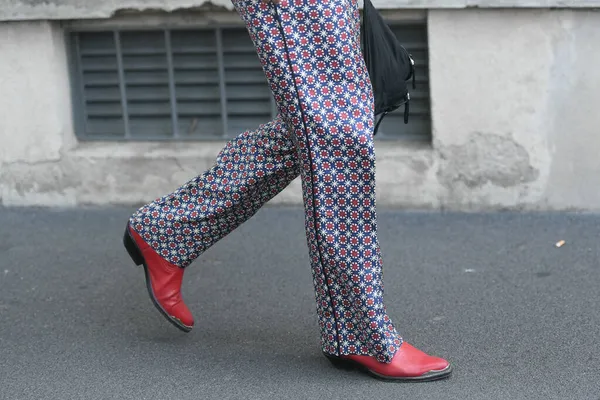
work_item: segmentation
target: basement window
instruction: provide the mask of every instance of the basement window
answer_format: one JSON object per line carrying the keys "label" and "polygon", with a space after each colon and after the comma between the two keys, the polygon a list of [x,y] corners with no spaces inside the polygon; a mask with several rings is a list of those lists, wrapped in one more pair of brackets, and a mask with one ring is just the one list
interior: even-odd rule
{"label": "basement window", "polygon": [[[275,117],[276,107],[251,40],[245,28],[241,26],[155,28],[69,30],[68,34],[73,88],[74,117],[77,136],[81,140],[127,140],[131,141],[158,140],[182,141],[187,140],[223,140],[234,137],[246,130],[251,130]],[[396,139],[427,141],[431,140],[426,27],[424,21],[389,24],[415,58],[417,66],[417,90],[411,89],[411,111],[408,125],[403,124],[403,107],[386,116],[375,139],[380,140]]]}

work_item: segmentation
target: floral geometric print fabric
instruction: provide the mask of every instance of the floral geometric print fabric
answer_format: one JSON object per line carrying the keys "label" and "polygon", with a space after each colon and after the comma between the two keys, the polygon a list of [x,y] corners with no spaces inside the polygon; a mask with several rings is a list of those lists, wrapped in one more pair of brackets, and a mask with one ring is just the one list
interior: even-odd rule
{"label": "floral geometric print fabric", "polygon": [[156,200],[138,210],[130,219],[131,227],[168,262],[185,268],[203,252],[255,214],[262,206],[287,186],[300,174],[295,150],[288,130],[279,116],[275,120],[261,126],[255,131],[247,131],[228,142],[218,155],[216,162],[209,170],[187,182],[174,192]]}
{"label": "floral geometric print fabric", "polygon": [[360,50],[358,8],[355,0],[282,0],[279,5],[253,0],[234,0],[233,4],[247,26],[279,110],[279,116],[273,121],[230,141],[218,156],[215,165],[208,171],[185,184],[175,192],[141,208],[131,219],[132,227],[167,260],[184,268],[205,250],[245,221],[300,174],[305,208],[305,227],[315,291],[323,352],[334,355],[370,355],[382,362],[390,362],[403,341],[387,314],[383,300],[382,261],[377,235],[375,195],[375,157],[373,141],[373,97],[369,78]]}

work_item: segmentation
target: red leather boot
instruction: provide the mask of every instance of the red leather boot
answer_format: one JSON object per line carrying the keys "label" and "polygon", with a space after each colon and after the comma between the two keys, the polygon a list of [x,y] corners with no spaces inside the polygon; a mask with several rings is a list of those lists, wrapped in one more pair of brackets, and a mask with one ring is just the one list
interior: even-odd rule
{"label": "red leather boot", "polygon": [[183,301],[181,295],[181,286],[183,278],[184,269],[170,263],[163,259],[153,248],[148,245],[136,231],[135,232],[128,223],[124,236],[124,244],[130,256],[136,265],[143,265],[145,273],[147,288],[151,299],[156,307],[170,322],[183,331],[187,332],[191,331],[194,323],[193,316]]}
{"label": "red leather boot", "polygon": [[357,368],[366,372],[378,378],[386,380],[403,381],[429,381],[447,378],[451,373],[452,368],[448,361],[441,358],[431,356],[412,346],[404,341],[390,363],[381,363],[371,356],[355,355],[337,356],[325,355],[335,366],[343,368]]}

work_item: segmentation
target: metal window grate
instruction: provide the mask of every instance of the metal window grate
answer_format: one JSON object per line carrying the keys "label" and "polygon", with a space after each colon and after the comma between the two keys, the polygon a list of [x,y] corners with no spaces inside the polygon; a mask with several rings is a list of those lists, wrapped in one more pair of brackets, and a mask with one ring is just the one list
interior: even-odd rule
{"label": "metal window grate", "polygon": [[[245,130],[253,129],[275,117],[276,109],[270,90],[248,33],[243,26],[193,29],[186,28],[170,29],[90,31],[70,31],[76,128],[78,137],[85,140],[208,140],[234,137]],[[402,108],[386,117],[376,137],[384,140],[401,138],[426,140],[430,138],[429,106],[427,72],[426,28],[423,24],[394,26],[395,32],[401,36],[418,63],[418,91],[412,91],[410,124],[405,125],[402,120]]]}

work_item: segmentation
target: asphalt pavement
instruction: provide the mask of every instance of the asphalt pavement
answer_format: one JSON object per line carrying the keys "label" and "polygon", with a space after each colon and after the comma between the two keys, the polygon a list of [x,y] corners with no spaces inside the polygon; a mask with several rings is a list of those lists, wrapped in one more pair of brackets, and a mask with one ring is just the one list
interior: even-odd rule
{"label": "asphalt pavement", "polygon": [[[337,370],[321,354],[301,208],[265,207],[252,219],[210,249],[187,270],[183,295],[196,318],[196,327],[189,335],[175,329],[154,309],[145,289],[142,269],[133,265],[120,243],[126,220],[134,208],[119,208],[60,210],[31,209],[0,209],[0,399],[120,399],[286,399],[589,399],[600,400],[600,215],[585,214],[531,214],[509,213],[474,214],[415,212],[379,209],[379,233],[385,264],[385,297],[388,310],[402,336],[416,347],[451,360],[455,372],[449,380],[429,383],[386,383],[356,372]],[[554,244],[565,239],[563,247]]]}

